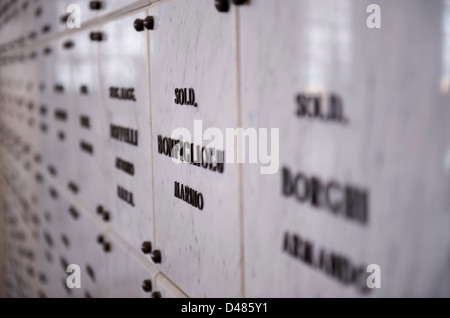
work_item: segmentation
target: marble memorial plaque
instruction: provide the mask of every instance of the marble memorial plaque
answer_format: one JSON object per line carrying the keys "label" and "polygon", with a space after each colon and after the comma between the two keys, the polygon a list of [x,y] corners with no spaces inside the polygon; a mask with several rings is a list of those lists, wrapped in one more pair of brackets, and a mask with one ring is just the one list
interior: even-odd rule
{"label": "marble memorial plaque", "polygon": [[105,236],[105,241],[111,244],[111,252],[107,254],[107,270],[109,281],[109,297],[116,298],[120,298],[124,297],[129,298],[150,298],[156,287],[155,277],[158,275],[158,271],[154,268],[145,266],[141,263],[129,252],[128,248],[119,244],[109,235]]}
{"label": "marble memorial plaque", "polygon": [[[225,135],[226,128],[234,128],[238,126],[237,115],[236,12],[234,8],[225,14],[218,12],[211,1],[194,1],[176,0],[149,8],[149,15],[154,18],[155,28],[149,33],[150,51],[152,126],[152,150],[154,161],[154,183],[156,240],[154,245],[162,253],[161,269],[171,280],[192,297],[216,296],[227,297],[237,297],[241,295],[239,208],[238,165],[223,163],[218,160],[224,152],[225,145],[208,146],[211,142],[203,138],[205,130],[215,128]],[[171,138],[177,128],[188,130],[192,138],[183,140],[183,161],[175,164],[170,148],[179,137]],[[172,153],[180,159],[182,152],[182,147]],[[212,153],[211,160],[205,160],[208,153]]]}
{"label": "marble memorial plaque", "polygon": [[148,81],[148,32],[137,32],[134,27],[134,20],[143,19],[147,16],[147,11],[143,11],[106,24],[100,30],[104,36],[104,40],[100,44],[100,94],[104,112],[103,117],[103,134],[104,156],[103,161],[105,177],[105,195],[106,199],[104,209],[110,212],[112,228],[138,250],[143,241],[153,240],[153,217],[151,160],[149,86]]}
{"label": "marble memorial plaque", "polygon": [[[301,297],[332,296],[449,296],[448,254],[450,238],[446,228],[449,223],[448,168],[445,164],[449,149],[449,125],[449,93],[441,90],[441,72],[446,66],[441,45],[443,30],[443,1],[379,1],[383,11],[382,29],[370,29],[366,26],[368,1],[286,1],[281,7],[277,1],[255,0],[248,6],[242,6],[240,12],[242,79],[242,117],[244,127],[279,128],[279,171],[272,175],[261,175],[259,165],[247,165],[243,171],[246,293],[248,297],[273,296]],[[368,290],[366,283],[367,267],[372,263],[381,268],[381,289]]]}

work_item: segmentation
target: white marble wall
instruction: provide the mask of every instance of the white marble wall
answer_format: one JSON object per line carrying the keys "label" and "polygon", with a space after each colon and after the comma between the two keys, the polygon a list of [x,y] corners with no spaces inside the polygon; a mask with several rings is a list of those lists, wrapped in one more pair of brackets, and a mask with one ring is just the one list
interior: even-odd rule
{"label": "white marble wall", "polygon": [[[0,283],[0,289],[8,285],[8,297],[318,297],[449,296],[449,214],[450,128],[449,91],[450,3],[446,0],[380,0],[382,29],[369,29],[366,25],[368,0],[283,0],[252,0],[241,6],[231,4],[228,12],[218,12],[212,0],[108,1],[98,10],[89,10],[89,1],[33,1],[25,8],[17,1],[17,17],[4,24],[4,17],[0,17],[0,129],[4,229],[7,253],[4,257],[8,283]],[[192,134],[197,120],[202,120],[202,128],[256,128],[279,129],[279,169],[273,174],[261,175],[261,164],[225,163],[223,172],[174,161],[159,151],[159,138],[170,137],[176,128],[187,128]],[[381,267],[382,288],[367,293],[347,273],[349,263],[358,271],[374,263]],[[82,30],[68,30],[61,21],[67,3],[78,3],[82,10]],[[202,194],[204,202],[201,210],[173,195],[177,182]],[[65,286],[66,264],[77,263],[83,271],[82,288],[70,291]],[[111,137],[111,125],[138,130],[137,146]],[[195,91],[195,105],[179,105],[175,100],[179,88]],[[135,21],[151,16],[155,22],[152,30],[135,31]],[[132,175],[116,168],[118,158],[133,164]],[[120,98],[110,92],[115,89],[133,89],[133,98]],[[117,195],[119,186],[134,196],[131,204]],[[150,242],[154,255],[142,253],[141,243]],[[193,136],[194,145],[205,146],[205,142]],[[102,36],[99,42],[91,39],[93,32]],[[327,111],[334,106],[334,117]]]}

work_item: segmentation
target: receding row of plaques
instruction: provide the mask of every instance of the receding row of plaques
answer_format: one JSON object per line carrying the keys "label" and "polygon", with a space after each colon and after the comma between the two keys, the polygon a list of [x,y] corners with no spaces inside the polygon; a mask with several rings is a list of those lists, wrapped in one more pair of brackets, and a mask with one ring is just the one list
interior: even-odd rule
{"label": "receding row of plaques", "polygon": [[[91,212],[100,205],[112,214],[107,226],[137,250],[145,240],[161,253],[160,271],[188,295],[193,297],[284,296],[449,296],[448,251],[450,238],[445,225],[449,223],[448,176],[449,95],[441,83],[448,75],[444,47],[450,38],[442,26],[450,14],[443,1],[435,1],[424,10],[423,1],[383,1],[383,28],[375,30],[366,27],[368,1],[288,0],[282,7],[276,0],[254,0],[243,6],[233,6],[228,13],[219,13],[208,0],[171,0],[71,36],[75,46],[71,51],[62,49],[66,38],[57,40],[52,58],[38,56],[34,74],[48,84],[60,83],[65,91],[34,91],[40,104],[48,105],[48,113],[57,115],[56,129],[69,131],[63,144],[40,134],[32,147],[40,149],[46,166],[50,164],[59,172],[55,179],[78,186],[76,195]],[[274,174],[261,174],[262,163],[241,165],[226,161],[228,149],[208,146],[205,140],[196,141],[194,121],[201,121],[203,129],[216,128],[224,133],[229,128],[279,129],[279,139],[268,148],[279,153],[279,164]],[[382,287],[371,289],[365,282],[372,264],[381,268]],[[156,27],[148,33],[134,31],[133,21],[153,15]],[[183,140],[172,134],[182,128],[191,132],[193,140]],[[92,42],[88,36],[92,30],[106,35],[106,41]]]}

